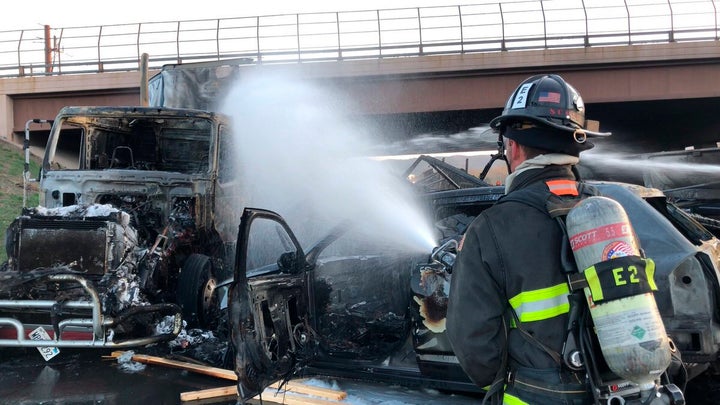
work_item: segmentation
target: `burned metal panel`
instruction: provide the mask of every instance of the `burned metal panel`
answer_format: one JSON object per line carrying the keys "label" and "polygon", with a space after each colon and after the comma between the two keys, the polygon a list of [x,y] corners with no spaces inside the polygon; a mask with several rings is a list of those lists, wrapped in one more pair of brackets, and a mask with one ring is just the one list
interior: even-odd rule
{"label": "burned metal panel", "polygon": [[25,271],[60,264],[69,264],[83,272],[91,274],[103,274],[108,267],[107,242],[109,229],[106,223],[90,223],[88,228],[74,226],[73,221],[66,221],[65,227],[57,228],[47,228],[43,225],[31,223],[36,221],[29,220],[22,223],[19,237],[21,241],[17,258],[19,269]]}
{"label": "burned metal panel", "polygon": [[93,206],[86,209],[78,206],[73,206],[64,209],[52,210],[37,208],[26,209],[22,216],[18,217],[8,229],[8,244],[7,248],[12,268],[19,271],[29,271],[34,269],[64,266],[89,275],[102,275],[118,265],[128,241],[128,232],[135,232],[127,228],[129,218],[126,214],[108,206]]}
{"label": "burned metal panel", "polygon": [[356,256],[320,259],[314,273],[314,285],[316,304],[318,331],[321,337],[321,347],[327,355],[343,358],[379,359],[387,356],[404,342],[410,327],[408,312],[410,297],[410,272],[411,264],[417,257],[401,255],[387,256]]}
{"label": "burned metal panel", "polygon": [[[61,154],[71,151],[63,150],[62,141],[66,133],[71,135],[82,132],[84,139],[82,166],[83,170],[128,169],[176,172],[191,174],[209,173],[216,165],[215,157],[219,127],[229,122],[228,118],[222,115],[200,110],[129,107],[66,107],[59,112],[51,132],[43,166],[46,171],[62,167]],[[61,164],[55,166],[56,160]]]}
{"label": "burned metal panel", "polygon": [[232,87],[232,82],[239,77],[239,65],[248,64],[252,59],[241,59],[195,63],[184,65],[180,64],[163,66],[162,71],[150,79],[148,84],[149,102],[150,106],[191,108],[205,110],[216,110],[219,102],[223,99],[228,90]]}
{"label": "burned metal panel", "polygon": [[[175,198],[193,198],[192,214],[199,229],[209,229],[213,219],[214,196],[220,128],[227,125],[227,117],[205,111],[181,109],[90,107],[67,107],[60,112],[47,150],[41,187],[43,204],[52,207],[80,204],[109,203],[119,206],[117,199],[137,200],[144,197],[147,204],[159,209],[164,223],[175,208]],[[64,134],[58,129],[71,126],[81,128],[85,142],[81,170],[68,170],[62,165],[52,164],[64,154],[60,151]],[[224,130],[222,135],[229,136],[231,131]]]}
{"label": "burned metal panel", "polygon": [[413,184],[418,189],[425,193],[471,188],[486,187],[490,185],[486,182],[460,169],[442,161],[432,157],[422,155],[404,172],[403,177]]}
{"label": "burned metal panel", "polygon": [[307,318],[308,308],[306,274],[300,275],[275,275],[250,278],[247,284],[231,291],[230,317],[235,355],[235,370],[238,377],[239,395],[244,399],[249,399],[273,382],[288,377],[311,359],[314,348],[310,341],[316,334],[312,332]]}

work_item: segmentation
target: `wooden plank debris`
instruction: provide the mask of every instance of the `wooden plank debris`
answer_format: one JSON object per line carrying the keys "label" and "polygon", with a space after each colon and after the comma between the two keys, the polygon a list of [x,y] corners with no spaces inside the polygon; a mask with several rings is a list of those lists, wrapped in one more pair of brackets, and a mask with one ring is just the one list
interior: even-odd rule
{"label": "wooden plank debris", "polygon": [[[342,404],[342,402],[322,399],[288,393],[282,393],[284,392],[277,393],[273,390],[265,390],[263,394],[263,402],[270,401],[276,402],[285,405],[335,405]],[[252,399],[259,399],[258,395]]]}
{"label": "wooden plank debris", "polygon": [[[263,393],[262,399],[264,403],[272,404],[297,405],[337,405],[343,403],[338,401],[312,397],[295,394],[289,391],[281,392],[268,388]],[[210,399],[229,399],[237,396],[237,386],[227,386],[202,390],[185,392],[181,393],[180,398],[182,402],[200,401]],[[259,401],[259,395],[252,398]],[[336,395],[340,391],[335,391]],[[306,386],[312,388],[317,388],[315,387]]]}
{"label": "wooden plank debris", "polygon": [[[134,354],[131,359],[134,361],[141,363],[167,366],[174,368],[178,368],[206,375],[229,380],[237,381],[237,376],[234,371],[225,369],[208,366],[199,365],[190,363],[167,359],[161,357],[145,355]],[[111,353],[111,357],[118,358],[125,353],[121,351],[115,351]]]}
{"label": "wooden plank debris", "polygon": [[280,389],[282,393],[283,390],[293,392],[305,394],[329,399],[332,400],[339,401],[344,400],[347,396],[347,392],[327,388],[312,386],[298,382],[290,381],[282,385],[279,383],[273,383],[268,387],[274,389],[273,391]]}
{"label": "wooden plank debris", "polygon": [[[276,383],[270,385],[263,393],[263,401],[270,401],[288,405],[315,405],[338,404],[347,397],[347,393],[339,390],[313,386],[294,381],[289,381],[284,384]],[[137,354],[133,354],[130,359],[140,363],[166,366],[181,369],[228,380],[237,381],[237,376],[234,371],[214,367],[167,359],[161,357]],[[237,385],[181,393],[180,400],[184,402],[233,397],[237,397]],[[126,353],[122,351],[113,351],[109,357],[117,358]],[[259,399],[258,395],[253,399]]]}
{"label": "wooden plank debris", "polygon": [[212,398],[217,399],[223,398],[237,397],[237,386],[233,385],[233,386],[220,387],[194,391],[182,392],[180,395],[180,399],[182,402],[203,400]]}

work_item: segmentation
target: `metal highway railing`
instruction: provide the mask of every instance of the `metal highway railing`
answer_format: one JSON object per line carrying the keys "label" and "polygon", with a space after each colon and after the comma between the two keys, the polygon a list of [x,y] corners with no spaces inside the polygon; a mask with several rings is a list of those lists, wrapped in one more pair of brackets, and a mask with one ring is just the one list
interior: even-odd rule
{"label": "metal highway railing", "polygon": [[686,41],[718,40],[718,0],[510,0],[499,2],[467,5],[246,17],[57,28],[47,26],[43,28],[0,32],[0,77],[48,76],[53,75],[138,70],[142,54],[149,54],[148,67],[156,70],[167,64],[244,58],[249,63],[292,63],[519,50],[624,45]]}

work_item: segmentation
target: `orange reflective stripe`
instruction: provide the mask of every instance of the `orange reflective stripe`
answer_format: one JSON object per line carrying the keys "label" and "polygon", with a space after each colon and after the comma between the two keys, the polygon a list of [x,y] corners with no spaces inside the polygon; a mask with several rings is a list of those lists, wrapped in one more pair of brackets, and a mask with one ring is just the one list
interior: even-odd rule
{"label": "orange reflective stripe", "polygon": [[547,185],[550,191],[551,192],[556,195],[568,195],[577,196],[579,195],[576,182],[572,180],[551,180],[546,182]]}

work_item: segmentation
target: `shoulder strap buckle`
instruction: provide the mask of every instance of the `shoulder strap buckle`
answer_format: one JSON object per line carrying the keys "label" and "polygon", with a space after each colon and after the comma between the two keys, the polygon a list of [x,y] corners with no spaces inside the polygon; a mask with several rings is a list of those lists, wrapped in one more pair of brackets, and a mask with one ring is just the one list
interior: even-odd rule
{"label": "shoulder strap buckle", "polygon": [[570,291],[573,292],[577,291],[589,286],[588,282],[584,274],[580,272],[575,272],[567,274],[568,284]]}

